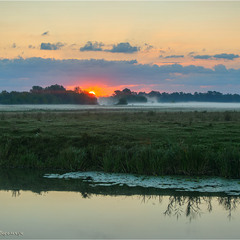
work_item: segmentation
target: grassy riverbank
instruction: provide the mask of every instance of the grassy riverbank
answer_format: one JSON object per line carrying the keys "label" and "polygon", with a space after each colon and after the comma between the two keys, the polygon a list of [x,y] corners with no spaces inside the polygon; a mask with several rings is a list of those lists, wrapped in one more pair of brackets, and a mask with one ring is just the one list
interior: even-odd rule
{"label": "grassy riverbank", "polygon": [[240,112],[174,112],[136,111],[130,112],[116,111],[112,112],[106,111],[85,111],[80,112],[30,112],[0,113],[0,164],[1,168],[59,169],[69,171],[101,170],[109,172],[125,172],[141,174],[158,175],[173,174],[182,175],[210,175],[239,178],[240,174]]}

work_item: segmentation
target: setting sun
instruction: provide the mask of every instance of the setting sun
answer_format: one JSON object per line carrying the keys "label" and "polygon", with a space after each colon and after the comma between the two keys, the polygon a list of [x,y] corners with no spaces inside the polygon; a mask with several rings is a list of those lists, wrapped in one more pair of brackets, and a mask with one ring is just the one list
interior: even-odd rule
{"label": "setting sun", "polygon": [[91,94],[96,95],[94,91],[90,91],[89,94]]}

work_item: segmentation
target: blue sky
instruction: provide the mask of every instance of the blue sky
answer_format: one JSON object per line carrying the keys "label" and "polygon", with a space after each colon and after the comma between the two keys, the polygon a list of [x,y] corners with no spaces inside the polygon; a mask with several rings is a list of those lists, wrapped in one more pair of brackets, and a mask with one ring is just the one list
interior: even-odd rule
{"label": "blue sky", "polygon": [[146,91],[155,90],[172,92],[177,91],[189,92],[215,90],[227,93],[239,93],[240,65],[240,2],[162,2],[126,2],[101,1],[95,2],[61,2],[57,1],[49,2],[35,2],[0,2],[0,25],[1,29],[0,50],[0,90],[16,91],[28,90],[34,85],[46,86],[57,83],[69,88],[76,86],[89,89],[98,89],[100,95],[110,95],[114,89],[129,87],[133,90]]}

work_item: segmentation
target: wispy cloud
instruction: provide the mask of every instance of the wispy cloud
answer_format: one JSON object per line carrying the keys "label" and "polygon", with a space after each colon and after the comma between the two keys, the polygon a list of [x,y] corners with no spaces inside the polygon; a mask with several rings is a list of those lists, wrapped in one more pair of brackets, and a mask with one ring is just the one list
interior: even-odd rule
{"label": "wispy cloud", "polygon": [[162,57],[166,59],[173,58],[184,58],[184,55],[171,55],[163,57],[161,54],[159,57],[162,58]]}
{"label": "wispy cloud", "polygon": [[49,31],[47,31],[45,32],[40,35],[45,36],[49,35]]}
{"label": "wispy cloud", "polygon": [[221,54],[209,55],[196,55],[192,57],[195,59],[219,59],[234,60],[235,58],[239,58],[240,56],[236,54],[232,54],[222,53]]}
{"label": "wispy cloud", "polygon": [[190,56],[194,54],[196,53],[193,51],[191,52],[190,53],[189,51],[188,56]]}
{"label": "wispy cloud", "polygon": [[210,55],[196,55],[192,57],[195,59],[210,59],[213,57]]}
{"label": "wispy cloud", "polygon": [[29,45],[28,48],[33,49],[36,47],[32,45]]}
{"label": "wispy cloud", "polygon": [[154,47],[154,46],[147,43],[144,44],[144,49],[145,51],[149,51],[153,49]]}

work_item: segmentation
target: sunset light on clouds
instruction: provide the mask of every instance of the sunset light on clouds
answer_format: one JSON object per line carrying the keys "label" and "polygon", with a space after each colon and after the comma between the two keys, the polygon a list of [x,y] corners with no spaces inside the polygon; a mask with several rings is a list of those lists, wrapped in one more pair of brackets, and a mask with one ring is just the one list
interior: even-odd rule
{"label": "sunset light on clouds", "polygon": [[94,91],[97,96],[111,95],[114,90],[128,87],[136,91],[149,91],[153,90],[173,92],[178,91],[189,92],[215,90],[227,93],[240,93],[240,49],[239,45],[240,39],[240,2],[162,2],[133,1],[115,2],[108,1],[88,2],[35,2],[0,2],[0,24],[1,28],[0,51],[0,90],[16,91],[28,90],[34,85],[46,86],[57,83],[71,89],[78,86],[89,91]]}

